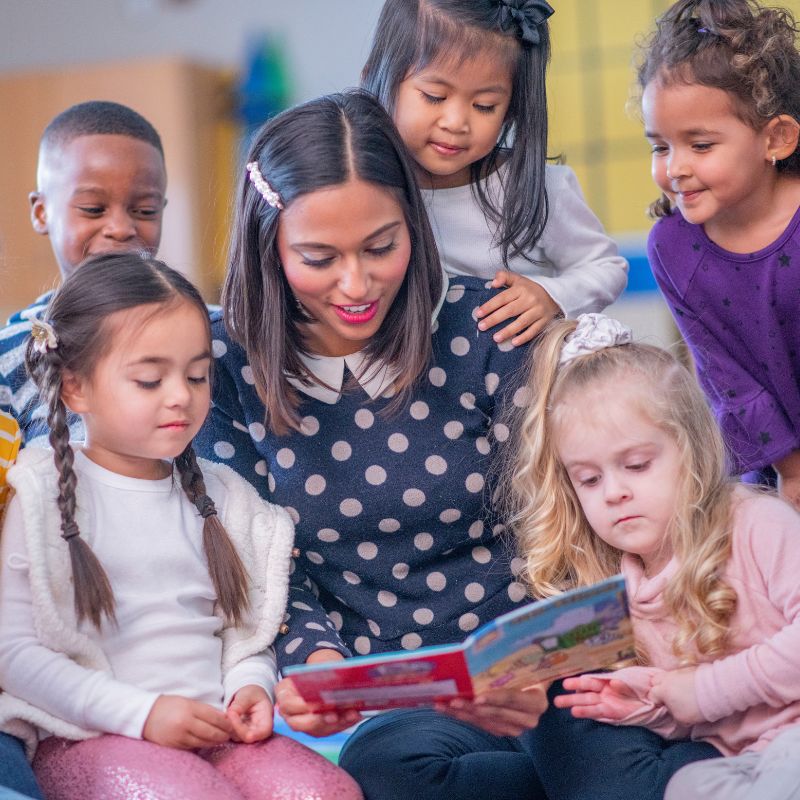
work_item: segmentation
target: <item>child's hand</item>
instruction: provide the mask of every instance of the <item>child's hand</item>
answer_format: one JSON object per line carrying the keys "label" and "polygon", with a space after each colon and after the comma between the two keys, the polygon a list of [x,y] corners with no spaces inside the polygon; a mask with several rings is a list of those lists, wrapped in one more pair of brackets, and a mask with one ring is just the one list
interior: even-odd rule
{"label": "child's hand", "polygon": [[563,684],[564,688],[574,693],[558,695],[554,699],[554,706],[561,708],[571,708],[573,716],[577,718],[604,719],[621,721],[642,708],[642,702],[628,685],[622,681],[614,679],[601,679],[585,675],[564,679]]}
{"label": "child's hand", "polygon": [[212,746],[229,741],[233,732],[231,723],[224,713],[206,703],[177,696],[161,695],[154,704],[145,722],[142,733],[143,739],[162,745],[182,749],[191,749]]}
{"label": "child's hand", "polygon": [[228,706],[226,714],[233,728],[232,738],[236,741],[251,743],[265,739],[272,735],[274,711],[272,702],[264,689],[257,685],[246,685],[237,691]]}
{"label": "child's hand", "polygon": [[436,705],[436,709],[455,718],[483,729],[496,736],[518,736],[527,730],[535,727],[548,705],[547,693],[548,684],[538,684],[525,690],[515,689],[499,689],[487,691],[473,700],[458,699]]}
{"label": "child's hand", "polygon": [[480,320],[478,327],[481,331],[487,330],[512,317],[517,317],[512,323],[493,335],[493,339],[499,343],[511,338],[511,342],[515,347],[529,342],[541,331],[543,327],[559,313],[559,307],[542,286],[524,276],[504,270],[498,271],[491,285],[495,288],[506,286],[507,288],[482,305],[476,312]]}
{"label": "child's hand", "polygon": [[705,721],[698,708],[695,691],[695,676],[696,668],[692,667],[663,672],[654,677],[650,696],[653,701],[664,705],[676,721],[685,725],[691,725]]}

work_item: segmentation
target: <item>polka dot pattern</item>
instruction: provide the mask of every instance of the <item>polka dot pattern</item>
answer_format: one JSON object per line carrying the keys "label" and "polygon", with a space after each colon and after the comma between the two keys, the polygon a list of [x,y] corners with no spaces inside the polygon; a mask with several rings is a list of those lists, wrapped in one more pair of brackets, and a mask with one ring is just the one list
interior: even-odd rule
{"label": "polka dot pattern", "polygon": [[303,662],[314,649],[348,647],[352,653],[364,654],[457,641],[484,622],[512,608],[524,594],[524,584],[512,574],[502,538],[491,535],[498,522],[490,508],[494,481],[490,466],[511,434],[504,428],[503,403],[524,403],[524,397],[510,381],[526,360],[526,347],[502,352],[488,336],[477,335],[472,314],[493,293],[473,279],[453,279],[433,337],[433,359],[407,406],[387,414],[388,398],[369,399],[355,386],[330,405],[301,394],[301,430],[277,437],[264,427],[264,410],[256,394],[252,371],[238,346],[229,342],[221,320],[212,318],[219,374],[214,401],[225,412],[199,437],[198,454],[226,461],[256,485],[270,500],[286,508],[296,525],[296,543],[301,555],[292,561],[289,632],[275,640],[279,663]]}

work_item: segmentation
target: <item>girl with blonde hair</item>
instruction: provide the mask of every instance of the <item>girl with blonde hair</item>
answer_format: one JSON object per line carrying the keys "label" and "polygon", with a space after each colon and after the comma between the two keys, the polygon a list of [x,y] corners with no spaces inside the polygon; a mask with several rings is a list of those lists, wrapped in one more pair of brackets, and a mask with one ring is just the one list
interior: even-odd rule
{"label": "girl with blonde hair", "polygon": [[550,326],[538,347],[532,377],[533,401],[524,413],[512,480],[514,527],[525,558],[525,573],[534,596],[544,597],[621,572],[625,574],[638,648],[638,664],[610,674],[580,676],[563,681],[572,694],[556,696],[555,705],[578,717],[621,725],[643,725],[667,739],[703,740],[731,759],[705,761],[685,767],[670,781],[666,798],[723,797],[785,797],[786,782],[800,780],[796,757],[800,743],[800,592],[796,579],[800,565],[800,518],[788,504],[773,496],[746,490],[729,478],[722,438],[695,378],[664,349],[632,342],[630,331],[615,320],[594,313]]}

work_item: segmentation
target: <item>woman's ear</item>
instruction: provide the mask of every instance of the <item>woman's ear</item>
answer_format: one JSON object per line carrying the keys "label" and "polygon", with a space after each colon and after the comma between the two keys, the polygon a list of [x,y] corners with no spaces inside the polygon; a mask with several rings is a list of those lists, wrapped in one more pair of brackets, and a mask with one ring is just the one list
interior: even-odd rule
{"label": "woman's ear", "polygon": [[771,160],[773,156],[778,160],[782,160],[792,155],[797,148],[800,135],[800,123],[791,116],[786,114],[781,114],[771,119],[766,125],[767,141],[767,160]]}
{"label": "woman's ear", "polygon": [[85,413],[89,410],[86,381],[81,376],[69,371],[65,371],[62,378],[61,398],[67,408],[74,413],[79,414]]}

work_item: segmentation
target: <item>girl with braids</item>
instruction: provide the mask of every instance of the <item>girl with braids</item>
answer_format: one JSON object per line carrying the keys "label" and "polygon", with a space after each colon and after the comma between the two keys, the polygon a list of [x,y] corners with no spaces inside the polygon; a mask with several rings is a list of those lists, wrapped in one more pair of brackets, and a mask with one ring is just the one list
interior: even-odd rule
{"label": "girl with braids", "polygon": [[773,483],[777,471],[779,492],[800,510],[800,328],[797,324],[797,305],[800,293],[800,155],[797,151],[800,122],[800,57],[796,45],[797,25],[788,10],[762,7],[750,0],[679,0],[658,21],[656,30],[645,49],[638,73],[646,135],[652,146],[652,172],[663,196],[652,208],[659,220],[649,236],[649,256],[653,272],[694,357],[701,382],[721,426],[736,474],[767,470]]}
{"label": "girl with braids", "polygon": [[646,727],[670,741],[655,739],[650,758],[641,761],[640,770],[653,766],[654,790],[659,797],[679,758],[708,759],[720,753],[734,758],[703,760],[683,767],[669,783],[668,800],[710,798],[774,800],[800,796],[800,557],[800,515],[779,498],[747,489],[728,477],[722,438],[695,378],[665,350],[631,342],[630,331],[615,320],[594,314],[553,324],[540,339],[532,375],[533,403],[522,414],[519,444],[511,476],[515,529],[526,564],[524,571],[534,597],[548,597],[575,586],[589,584],[621,571],[625,573],[640,662],[615,672],[567,678],[562,685],[575,693],[556,695],[554,704],[581,719]]}
{"label": "girl with braids", "polygon": [[443,266],[451,275],[467,275],[491,281],[494,288],[503,288],[477,310],[479,331],[491,331],[496,342],[520,345],[530,341],[554,316],[601,310],[618,298],[626,284],[628,266],[584,199],[574,171],[563,165],[547,165],[547,105],[545,75],[550,53],[549,18],[554,9],[544,0],[385,0],[362,76],[362,86],[379,98],[392,117],[413,158]]}
{"label": "girl with braids", "polygon": [[[210,324],[201,296],[186,279],[157,260],[118,253],[87,262],[58,288],[42,320],[34,321],[26,356],[28,367],[47,405],[52,452],[27,447],[7,476],[14,490],[3,529],[0,591],[0,727],[26,740],[37,777],[48,800],[153,797],[175,799],[288,797],[361,798],[360,791],[345,773],[293,740],[272,735],[272,689],[277,673],[271,644],[284,618],[293,534],[292,524],[285,511],[262,500],[251,486],[226,467],[198,461],[191,442],[210,409]],[[86,429],[85,445],[74,452],[69,442],[67,410],[80,414]]]}

